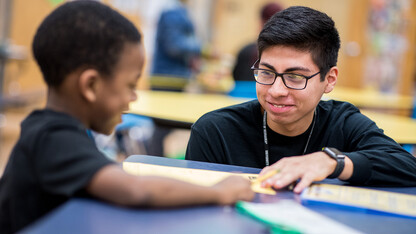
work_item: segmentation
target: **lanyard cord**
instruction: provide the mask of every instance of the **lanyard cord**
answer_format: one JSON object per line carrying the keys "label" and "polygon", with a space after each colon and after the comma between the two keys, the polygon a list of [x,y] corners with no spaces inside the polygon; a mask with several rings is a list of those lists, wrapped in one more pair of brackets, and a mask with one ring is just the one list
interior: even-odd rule
{"label": "lanyard cord", "polygon": [[[264,139],[265,157],[265,165],[268,166],[270,165],[269,160],[269,148],[267,132],[267,113],[268,112],[264,111],[263,118],[263,131]],[[314,113],[314,116],[312,124],[312,128],[310,132],[302,155],[304,155],[305,154],[308,147],[309,142],[311,138],[314,128],[316,120],[316,110]]]}

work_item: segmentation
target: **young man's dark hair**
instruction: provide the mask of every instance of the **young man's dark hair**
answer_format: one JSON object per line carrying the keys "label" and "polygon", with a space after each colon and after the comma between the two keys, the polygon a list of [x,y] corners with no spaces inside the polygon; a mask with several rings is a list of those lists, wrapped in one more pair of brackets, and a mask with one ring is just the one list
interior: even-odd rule
{"label": "young man's dark hair", "polygon": [[116,64],[126,42],[139,43],[141,40],[141,35],[133,24],[119,13],[106,6],[95,1],[77,1],[64,7],[60,7],[50,14],[45,19],[39,27],[34,38],[32,46],[34,56],[43,74],[44,79],[49,86],[59,86],[65,77],[71,72],[79,68],[94,68],[106,77],[111,77],[114,68],[113,64]]}
{"label": "young man's dark hair", "polygon": [[[322,82],[330,68],[337,65],[338,52],[340,47],[340,40],[338,32],[332,19],[324,13],[307,7],[302,7],[294,6],[286,9],[275,14],[265,25],[258,38],[258,48],[259,58],[261,58],[262,52],[267,48],[278,45],[287,46],[291,46],[302,51],[307,51],[311,53],[314,61],[320,69],[321,78]],[[306,15],[309,17],[304,17]]]}

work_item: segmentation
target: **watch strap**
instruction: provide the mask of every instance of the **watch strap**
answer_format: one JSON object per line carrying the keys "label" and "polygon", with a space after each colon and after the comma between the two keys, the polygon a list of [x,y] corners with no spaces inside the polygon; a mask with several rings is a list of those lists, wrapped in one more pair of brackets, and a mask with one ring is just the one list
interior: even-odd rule
{"label": "watch strap", "polygon": [[336,160],[337,163],[335,168],[334,171],[326,178],[337,178],[342,172],[344,168],[345,164],[345,154],[344,156],[341,152],[334,148],[325,147],[323,150],[328,156]]}
{"label": "watch strap", "polygon": [[328,176],[328,178],[338,178],[339,176],[342,172],[344,168],[345,164],[343,157],[342,159],[337,158],[337,164],[333,173]]}

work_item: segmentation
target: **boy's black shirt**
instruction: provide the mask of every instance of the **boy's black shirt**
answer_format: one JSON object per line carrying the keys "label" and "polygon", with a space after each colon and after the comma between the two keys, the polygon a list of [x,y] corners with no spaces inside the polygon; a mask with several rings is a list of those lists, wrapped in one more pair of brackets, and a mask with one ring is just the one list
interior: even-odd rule
{"label": "boy's black shirt", "polygon": [[84,127],[81,122],[67,114],[45,109],[32,112],[22,123],[20,137],[13,150],[3,176],[0,181],[0,227],[1,233],[8,233],[15,232],[26,226],[53,209],[75,196],[88,196],[85,189],[95,173],[100,169],[112,162],[103,155],[97,148],[93,140],[89,138]]}

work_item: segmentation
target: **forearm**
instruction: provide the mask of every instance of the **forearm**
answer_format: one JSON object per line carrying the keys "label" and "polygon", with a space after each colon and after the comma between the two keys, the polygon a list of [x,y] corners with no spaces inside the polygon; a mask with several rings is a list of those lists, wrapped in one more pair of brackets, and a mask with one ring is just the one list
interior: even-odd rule
{"label": "forearm", "polygon": [[91,180],[86,189],[90,194],[96,197],[119,205],[130,206],[142,206],[159,207],[182,206],[210,204],[228,205],[232,204],[239,200],[244,200],[248,201],[254,198],[254,193],[251,189],[251,185],[248,180],[240,176],[230,176],[218,183],[210,187],[200,186],[164,177],[146,176],[136,176],[128,174],[119,167],[114,165],[110,165],[103,168],[96,173]]}
{"label": "forearm", "polygon": [[87,191],[96,197],[119,205],[130,206],[155,206],[159,207],[164,206],[179,206],[199,204],[209,204],[218,203],[219,191],[212,187],[207,187],[199,186],[168,178],[144,176],[136,176],[128,174],[119,167],[114,166],[108,166],[100,170],[93,178],[87,188]]}
{"label": "forearm", "polygon": [[416,158],[403,150],[396,150],[392,148],[383,150],[377,150],[359,151],[348,154],[354,165],[353,175],[346,181],[356,184],[366,185],[399,186],[416,186]]}
{"label": "forearm", "polygon": [[131,200],[128,205],[140,206],[159,207],[184,206],[206,204],[215,204],[220,203],[221,191],[213,187],[199,186],[176,180],[167,178],[149,176],[144,176],[142,177],[137,177],[138,181],[136,194],[140,195]]}
{"label": "forearm", "polygon": [[405,185],[416,185],[416,158],[407,152],[398,144],[393,140],[384,134],[382,130],[377,127],[374,122],[363,116],[359,114],[352,115],[350,119],[345,122],[344,135],[349,137],[345,141],[347,144],[340,148],[353,163],[353,172],[351,176],[347,181],[354,184],[365,185],[370,185],[389,186],[396,185],[400,186]]}

